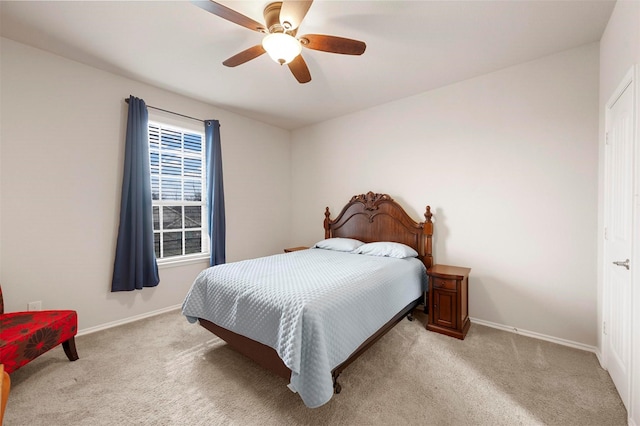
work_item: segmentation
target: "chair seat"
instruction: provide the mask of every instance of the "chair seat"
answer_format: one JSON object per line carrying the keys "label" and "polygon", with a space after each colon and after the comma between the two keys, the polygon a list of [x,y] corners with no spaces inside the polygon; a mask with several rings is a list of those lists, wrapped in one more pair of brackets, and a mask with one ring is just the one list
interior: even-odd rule
{"label": "chair seat", "polygon": [[7,313],[0,314],[0,363],[4,364],[5,370],[9,373],[28,363],[45,352],[74,337],[77,332],[77,312],[72,310],[51,310],[47,311],[38,311]]}

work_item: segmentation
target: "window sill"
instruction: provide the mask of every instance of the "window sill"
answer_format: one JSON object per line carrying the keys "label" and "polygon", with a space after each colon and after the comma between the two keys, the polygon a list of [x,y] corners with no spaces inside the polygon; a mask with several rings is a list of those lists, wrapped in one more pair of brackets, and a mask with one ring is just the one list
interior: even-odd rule
{"label": "window sill", "polygon": [[182,266],[199,263],[206,263],[209,267],[208,262],[211,256],[207,253],[208,254],[200,254],[187,256],[183,256],[174,258],[160,259],[157,260],[158,268],[161,269],[179,266]]}

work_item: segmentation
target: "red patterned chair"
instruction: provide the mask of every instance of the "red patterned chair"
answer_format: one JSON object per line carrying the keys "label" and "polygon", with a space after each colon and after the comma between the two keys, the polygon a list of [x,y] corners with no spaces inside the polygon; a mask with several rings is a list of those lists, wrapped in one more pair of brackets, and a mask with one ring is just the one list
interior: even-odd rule
{"label": "red patterned chair", "polygon": [[74,338],[77,332],[77,312],[72,310],[53,310],[4,313],[4,309],[2,293],[2,289],[0,286],[0,364],[4,364],[4,368],[7,373],[12,372],[44,353],[62,343],[65,353],[70,361],[74,361],[78,359]]}

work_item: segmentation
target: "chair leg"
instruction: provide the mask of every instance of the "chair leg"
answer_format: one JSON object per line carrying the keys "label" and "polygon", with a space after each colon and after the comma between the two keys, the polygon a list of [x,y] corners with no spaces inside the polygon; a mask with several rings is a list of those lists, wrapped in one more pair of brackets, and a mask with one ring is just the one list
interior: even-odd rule
{"label": "chair leg", "polygon": [[3,423],[3,418],[5,411],[10,389],[11,382],[10,377],[6,371],[4,371],[4,366],[0,363],[0,425],[4,424]]}
{"label": "chair leg", "polygon": [[78,359],[79,359],[76,348],[75,343],[75,339],[76,338],[72,337],[70,339],[62,343],[63,348],[66,355],[70,361],[74,361]]}

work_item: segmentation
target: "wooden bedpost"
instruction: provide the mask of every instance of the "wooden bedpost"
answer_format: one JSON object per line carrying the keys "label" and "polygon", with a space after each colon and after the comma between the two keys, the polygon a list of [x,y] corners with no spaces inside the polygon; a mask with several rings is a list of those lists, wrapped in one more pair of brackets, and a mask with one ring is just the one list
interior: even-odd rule
{"label": "wooden bedpost", "polygon": [[329,208],[327,205],[325,212],[324,226],[325,232],[325,239],[327,239],[331,237],[330,232],[330,213]]}
{"label": "wooden bedpost", "polygon": [[432,245],[433,226],[431,209],[429,205],[426,206],[426,211],[424,215],[426,220],[423,227],[424,233],[426,237],[425,246],[425,257],[424,262],[426,267],[429,268],[433,266]]}

